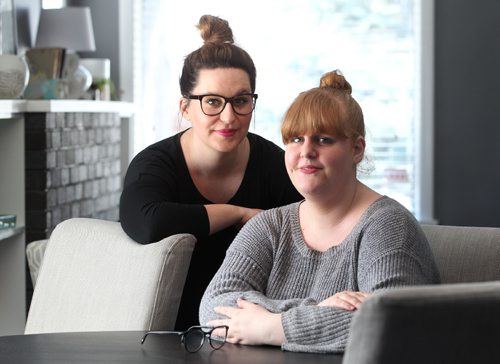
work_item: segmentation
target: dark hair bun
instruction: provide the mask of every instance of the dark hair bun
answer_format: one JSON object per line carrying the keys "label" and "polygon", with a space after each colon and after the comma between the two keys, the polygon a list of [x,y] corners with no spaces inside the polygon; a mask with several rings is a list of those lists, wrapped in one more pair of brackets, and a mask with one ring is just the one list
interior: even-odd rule
{"label": "dark hair bun", "polygon": [[203,39],[205,44],[210,43],[234,43],[233,34],[228,22],[225,20],[215,16],[209,15],[202,15],[197,26],[200,31],[202,39]]}
{"label": "dark hair bun", "polygon": [[332,88],[344,91],[350,94],[352,93],[352,88],[350,84],[346,80],[340,70],[334,70],[323,75],[320,80],[320,88],[329,87],[327,88]]}

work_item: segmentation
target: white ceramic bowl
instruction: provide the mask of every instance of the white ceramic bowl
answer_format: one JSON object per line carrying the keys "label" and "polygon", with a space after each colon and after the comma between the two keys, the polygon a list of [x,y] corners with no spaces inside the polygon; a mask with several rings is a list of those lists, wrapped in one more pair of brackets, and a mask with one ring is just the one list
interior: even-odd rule
{"label": "white ceramic bowl", "polygon": [[0,99],[16,99],[21,96],[29,80],[29,70],[25,61],[21,58],[15,55],[9,54],[0,55]]}

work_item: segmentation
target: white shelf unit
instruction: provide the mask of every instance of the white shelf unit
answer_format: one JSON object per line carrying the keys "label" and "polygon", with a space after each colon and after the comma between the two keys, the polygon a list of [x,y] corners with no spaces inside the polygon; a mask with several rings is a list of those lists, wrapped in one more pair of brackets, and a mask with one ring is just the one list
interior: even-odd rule
{"label": "white shelf unit", "polygon": [[8,118],[0,118],[0,214],[16,214],[16,229],[0,230],[0,335],[7,335],[20,334],[24,332],[26,309],[25,269],[25,235],[24,231],[25,219],[24,132],[24,120],[22,114],[13,114]]}
{"label": "white shelf unit", "polygon": [[[15,229],[4,230],[0,231],[0,336],[23,334],[26,320],[26,267],[25,248],[26,244],[25,227],[25,128],[24,117],[26,113],[51,112],[77,112],[100,113],[105,112],[118,113],[124,121],[122,128],[127,132],[128,125],[126,119],[133,119],[134,109],[133,103],[110,101],[67,100],[0,100],[0,214],[15,214],[17,218]],[[124,145],[124,150],[127,155],[128,145]],[[126,157],[123,163],[129,162]]]}
{"label": "white shelf unit", "polygon": [[130,117],[134,114],[134,104],[127,102],[105,101],[81,100],[0,100],[0,118],[9,118],[17,114],[35,112],[114,112],[119,113],[121,117],[125,118]]}

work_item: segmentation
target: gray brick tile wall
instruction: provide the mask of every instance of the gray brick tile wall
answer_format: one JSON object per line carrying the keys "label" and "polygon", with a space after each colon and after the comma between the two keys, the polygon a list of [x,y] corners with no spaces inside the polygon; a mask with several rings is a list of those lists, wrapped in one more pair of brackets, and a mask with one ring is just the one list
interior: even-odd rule
{"label": "gray brick tile wall", "polygon": [[111,113],[27,113],[25,122],[26,210],[26,228],[27,242],[48,237],[56,225],[63,220],[74,217],[89,217],[117,221],[118,215],[119,199],[122,187],[120,158],[121,128],[119,115]]}

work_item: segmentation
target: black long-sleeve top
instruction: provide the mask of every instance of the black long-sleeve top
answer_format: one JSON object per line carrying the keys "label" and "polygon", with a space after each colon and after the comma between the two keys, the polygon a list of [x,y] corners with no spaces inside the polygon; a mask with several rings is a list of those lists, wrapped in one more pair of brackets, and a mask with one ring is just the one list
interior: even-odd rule
{"label": "black long-sleeve top", "polygon": [[[143,244],[148,244],[177,233],[192,233],[197,239],[182,297],[175,329],[186,329],[190,326],[198,324],[198,307],[205,289],[224,259],[225,253],[238,231],[237,226],[232,226],[209,236],[209,222],[207,212],[204,205],[213,203],[201,195],[191,179],[181,147],[180,140],[182,132],[147,147],[132,160],[126,174],[120,202],[120,222],[125,232],[133,239]],[[298,201],[302,199],[289,180],[284,163],[284,151],[273,143],[255,134],[248,133],[250,148],[250,156],[242,183],[236,193],[227,203],[250,208],[268,209]]]}

